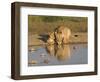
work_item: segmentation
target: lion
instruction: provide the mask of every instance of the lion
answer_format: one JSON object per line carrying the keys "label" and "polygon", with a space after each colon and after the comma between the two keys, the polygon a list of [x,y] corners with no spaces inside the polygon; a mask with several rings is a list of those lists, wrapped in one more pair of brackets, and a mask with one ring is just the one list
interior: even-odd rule
{"label": "lion", "polygon": [[48,37],[47,43],[51,45],[55,43],[55,41],[54,32],[50,32],[52,33],[49,33],[49,39]]}
{"label": "lion", "polygon": [[61,44],[65,44],[69,42],[69,39],[71,35],[71,30],[68,28],[64,26],[60,26],[54,30],[54,32],[49,33],[49,37],[47,41],[48,44],[54,44],[55,43],[59,45]]}
{"label": "lion", "polygon": [[71,35],[71,30],[68,28],[64,26],[58,26],[60,27],[56,28],[55,33],[56,43],[59,44],[65,44],[69,42],[69,39]]}

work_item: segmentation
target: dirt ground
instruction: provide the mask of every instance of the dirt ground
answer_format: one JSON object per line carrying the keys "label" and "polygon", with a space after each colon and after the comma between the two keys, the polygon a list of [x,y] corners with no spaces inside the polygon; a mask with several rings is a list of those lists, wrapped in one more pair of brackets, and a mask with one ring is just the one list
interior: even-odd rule
{"label": "dirt ground", "polygon": [[[35,34],[33,35],[29,35],[28,38],[28,46],[37,45],[42,45],[46,44],[46,40],[47,38],[46,39],[47,35],[41,35]],[[78,43],[87,43],[87,39],[88,39],[87,33],[81,33],[77,32],[79,33],[72,33],[72,34],[69,40],[69,44]],[[44,37],[44,38],[43,39],[43,37]]]}

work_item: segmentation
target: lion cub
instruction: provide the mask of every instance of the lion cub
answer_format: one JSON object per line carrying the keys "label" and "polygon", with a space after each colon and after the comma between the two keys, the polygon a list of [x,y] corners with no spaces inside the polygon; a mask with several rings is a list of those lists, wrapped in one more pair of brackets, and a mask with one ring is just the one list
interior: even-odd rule
{"label": "lion cub", "polygon": [[54,44],[55,42],[54,32],[50,32],[52,33],[49,33],[49,39],[47,41],[48,44]]}

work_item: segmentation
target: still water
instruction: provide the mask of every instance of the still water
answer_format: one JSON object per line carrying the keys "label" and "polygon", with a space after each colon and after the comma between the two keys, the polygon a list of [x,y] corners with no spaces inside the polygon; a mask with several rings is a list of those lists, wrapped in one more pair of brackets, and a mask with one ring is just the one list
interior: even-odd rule
{"label": "still water", "polygon": [[67,65],[82,64],[87,64],[88,62],[88,53],[87,55],[88,51],[87,44],[72,44],[68,45],[56,45],[40,46],[33,46],[32,45],[31,50],[28,51],[28,66],[40,66],[55,65]]}

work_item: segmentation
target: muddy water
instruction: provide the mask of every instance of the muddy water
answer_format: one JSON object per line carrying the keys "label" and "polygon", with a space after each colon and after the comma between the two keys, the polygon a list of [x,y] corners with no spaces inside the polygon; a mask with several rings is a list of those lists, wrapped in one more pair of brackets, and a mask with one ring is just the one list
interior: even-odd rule
{"label": "muddy water", "polygon": [[80,64],[87,64],[88,62],[88,53],[87,55],[88,51],[87,44],[72,44],[68,45],[57,45],[41,46],[33,46],[32,45],[31,50],[28,51],[28,66],[40,66],[55,65],[72,65],[77,64],[75,65]]}

